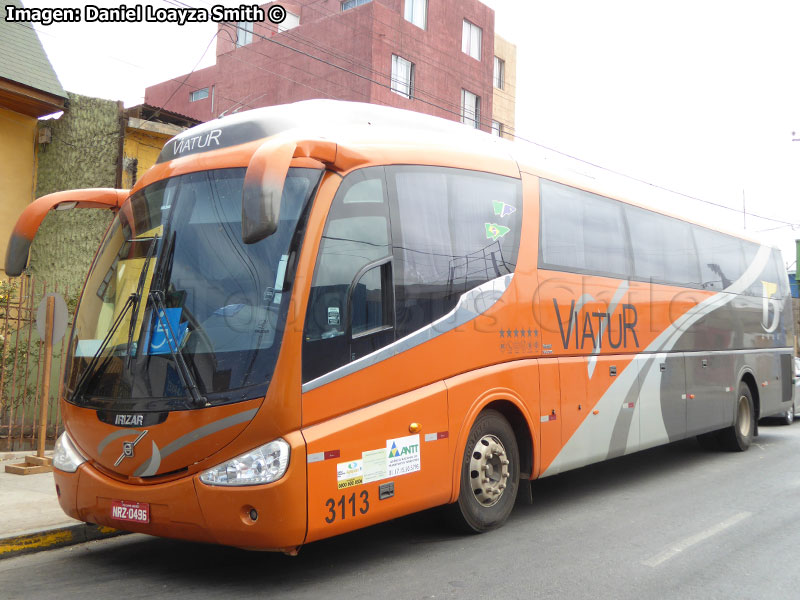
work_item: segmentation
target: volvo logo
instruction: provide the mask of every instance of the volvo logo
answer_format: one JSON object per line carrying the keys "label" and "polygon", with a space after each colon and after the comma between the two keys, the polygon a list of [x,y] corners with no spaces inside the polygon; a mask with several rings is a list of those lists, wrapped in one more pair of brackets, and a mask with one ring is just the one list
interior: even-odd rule
{"label": "volvo logo", "polygon": [[137,444],[141,441],[148,432],[148,430],[144,430],[133,442],[127,441],[123,442],[122,449],[122,453],[114,464],[115,467],[119,466],[121,462],[125,459],[134,457],[134,449]]}

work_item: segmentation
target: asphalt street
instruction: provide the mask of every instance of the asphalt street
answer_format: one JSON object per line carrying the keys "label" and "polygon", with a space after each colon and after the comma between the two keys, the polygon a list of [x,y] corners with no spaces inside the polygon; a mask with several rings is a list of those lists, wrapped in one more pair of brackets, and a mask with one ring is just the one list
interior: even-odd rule
{"label": "asphalt street", "polygon": [[468,537],[449,532],[436,509],[304,547],[297,557],[254,552],[131,535],[0,561],[0,598],[193,598],[439,598],[617,598],[621,599],[666,598],[755,598],[776,599],[800,597],[800,437],[800,422],[790,426],[762,425],[756,443],[745,453],[709,452],[688,440],[534,482],[534,505],[517,507],[505,527],[489,534]]}

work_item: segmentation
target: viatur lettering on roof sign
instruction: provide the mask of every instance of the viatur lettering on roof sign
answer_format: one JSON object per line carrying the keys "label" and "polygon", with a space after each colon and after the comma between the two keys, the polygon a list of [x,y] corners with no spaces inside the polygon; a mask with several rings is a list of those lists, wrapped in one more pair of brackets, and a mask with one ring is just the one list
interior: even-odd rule
{"label": "viatur lettering on roof sign", "polygon": [[220,146],[220,137],[222,134],[222,129],[215,129],[208,132],[181,139],[176,139],[172,141],[173,147],[173,155],[179,156],[185,153],[190,153],[196,150],[206,149],[210,150]]}

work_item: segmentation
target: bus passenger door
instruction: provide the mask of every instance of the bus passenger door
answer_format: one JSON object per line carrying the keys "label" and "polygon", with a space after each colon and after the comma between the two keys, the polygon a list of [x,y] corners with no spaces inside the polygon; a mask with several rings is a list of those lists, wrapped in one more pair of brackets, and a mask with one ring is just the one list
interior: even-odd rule
{"label": "bus passenger door", "polygon": [[685,358],[683,353],[660,353],[649,356],[641,366],[639,373],[640,387],[640,441],[642,449],[678,440],[686,437],[687,423],[687,404]]}

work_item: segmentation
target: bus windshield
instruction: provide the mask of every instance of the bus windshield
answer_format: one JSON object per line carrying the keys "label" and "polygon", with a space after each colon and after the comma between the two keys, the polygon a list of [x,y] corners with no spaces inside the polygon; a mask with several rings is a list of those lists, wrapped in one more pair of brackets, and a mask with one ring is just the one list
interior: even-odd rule
{"label": "bus windshield", "polygon": [[115,218],[92,266],[77,313],[70,346],[72,359],[66,370],[67,398],[76,405],[100,409],[150,411],[180,410],[252,399],[265,394],[278,355],[288,306],[293,253],[299,252],[309,201],[321,176],[320,170],[293,168],[288,171],[282,195],[279,227],[274,234],[254,244],[243,244],[241,232],[244,167],[192,173],[157,182],[133,194]]}

